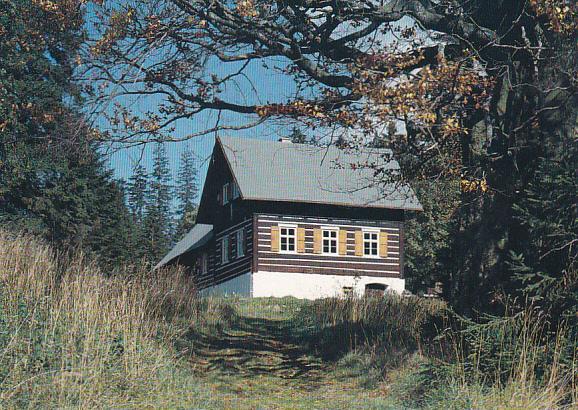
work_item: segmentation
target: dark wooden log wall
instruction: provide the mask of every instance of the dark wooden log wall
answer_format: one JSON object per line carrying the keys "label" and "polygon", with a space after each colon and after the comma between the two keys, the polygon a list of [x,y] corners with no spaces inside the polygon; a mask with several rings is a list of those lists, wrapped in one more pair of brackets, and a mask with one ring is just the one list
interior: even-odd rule
{"label": "dark wooden log wall", "polygon": [[[403,277],[403,221],[372,221],[310,217],[287,216],[268,214],[257,214],[254,216],[257,233],[254,239],[257,249],[254,259],[253,267],[254,271],[287,272],[307,273],[388,277]],[[291,254],[275,252],[271,250],[271,227],[280,223],[295,224],[305,229],[305,253],[295,253]],[[375,258],[355,256],[355,231],[364,228],[377,228],[388,234],[388,251],[387,258]],[[313,253],[313,229],[329,226],[347,230],[347,255],[325,255]]]}
{"label": "dark wooden log wall", "polygon": [[[209,259],[208,273],[204,275],[197,275],[197,284],[200,289],[219,284],[251,271],[253,248],[253,220],[250,217],[242,222],[234,225],[216,234],[212,242],[205,248],[208,253]],[[243,229],[245,234],[245,255],[240,258],[236,258],[237,252],[237,246],[235,233],[240,229]],[[221,264],[221,239],[225,236],[229,236],[230,246],[229,262],[225,264]]]}

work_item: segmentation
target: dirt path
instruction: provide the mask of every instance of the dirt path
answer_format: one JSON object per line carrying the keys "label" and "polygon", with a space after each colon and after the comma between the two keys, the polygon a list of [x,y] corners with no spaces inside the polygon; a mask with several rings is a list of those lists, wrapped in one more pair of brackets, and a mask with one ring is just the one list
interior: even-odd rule
{"label": "dirt path", "polygon": [[230,329],[222,331],[214,335],[197,335],[195,353],[193,361],[205,386],[211,390],[211,395],[215,403],[207,404],[207,408],[248,409],[375,409],[389,408],[384,401],[385,393],[382,386],[370,390],[361,388],[355,378],[347,377],[336,373],[334,364],[324,362],[300,345],[295,342],[291,321],[286,318],[271,319],[252,315],[240,316],[237,323]]}

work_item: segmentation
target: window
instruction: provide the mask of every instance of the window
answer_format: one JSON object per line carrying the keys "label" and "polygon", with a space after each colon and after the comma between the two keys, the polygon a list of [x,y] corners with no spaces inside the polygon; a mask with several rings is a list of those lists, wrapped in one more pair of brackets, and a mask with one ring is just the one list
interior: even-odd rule
{"label": "window", "polygon": [[279,248],[281,252],[296,252],[296,227],[292,226],[280,226],[280,248]]}
{"label": "window", "polygon": [[363,256],[378,257],[379,255],[379,231],[363,231]]}
{"label": "window", "polygon": [[199,261],[200,267],[200,273],[205,274],[208,272],[208,257],[206,253],[202,253],[200,256],[200,263]]}
{"label": "window", "polygon": [[387,289],[387,285],[378,283],[370,283],[365,286],[365,296],[368,297],[382,297],[384,296]]}
{"label": "window", "polygon": [[237,258],[243,257],[245,254],[245,240],[244,229],[241,229],[236,232],[236,253]]}
{"label": "window", "polygon": [[226,236],[221,239],[221,264],[225,264],[228,263],[229,259],[229,238],[230,237]]}
{"label": "window", "polygon": [[233,200],[239,198],[240,196],[240,191],[238,185],[235,183],[233,183],[232,186],[232,198]]}
{"label": "window", "polygon": [[229,195],[229,183],[227,183],[223,185],[222,192],[222,201],[223,205],[227,204],[230,200]]}
{"label": "window", "polygon": [[338,229],[323,229],[322,234],[322,253],[325,254],[338,255]]}

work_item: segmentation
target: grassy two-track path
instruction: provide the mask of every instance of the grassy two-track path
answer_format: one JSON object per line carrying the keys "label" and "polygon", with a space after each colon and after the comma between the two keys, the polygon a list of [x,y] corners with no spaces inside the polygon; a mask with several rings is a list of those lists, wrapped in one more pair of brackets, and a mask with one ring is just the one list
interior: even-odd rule
{"label": "grassy two-track path", "polygon": [[333,362],[324,361],[296,340],[295,333],[299,331],[292,315],[295,310],[295,305],[275,303],[265,306],[248,303],[240,304],[238,315],[233,325],[214,334],[200,334],[190,335],[195,339],[194,350],[191,360],[204,388],[210,390],[211,402],[206,404],[208,408],[243,409],[375,409],[392,408],[386,404],[387,389],[385,384],[380,382],[370,388],[361,385],[363,379],[357,370],[345,368]]}

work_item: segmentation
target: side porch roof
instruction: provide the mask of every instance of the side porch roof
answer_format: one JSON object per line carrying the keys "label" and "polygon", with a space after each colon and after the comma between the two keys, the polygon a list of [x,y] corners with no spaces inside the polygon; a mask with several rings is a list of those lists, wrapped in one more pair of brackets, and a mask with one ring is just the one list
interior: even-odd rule
{"label": "side porch roof", "polygon": [[157,269],[169,263],[180,256],[195,249],[200,248],[211,240],[213,236],[213,225],[205,224],[196,224],[167,254],[153,269]]}

